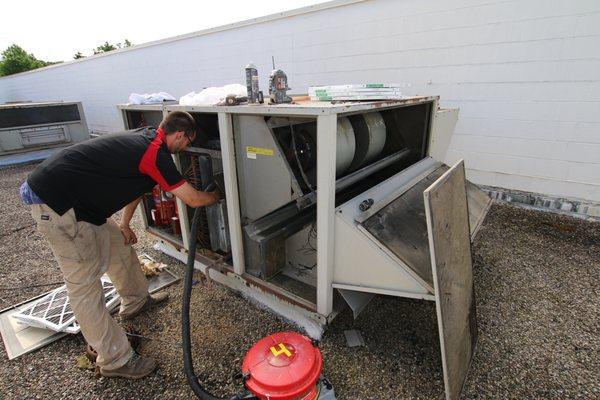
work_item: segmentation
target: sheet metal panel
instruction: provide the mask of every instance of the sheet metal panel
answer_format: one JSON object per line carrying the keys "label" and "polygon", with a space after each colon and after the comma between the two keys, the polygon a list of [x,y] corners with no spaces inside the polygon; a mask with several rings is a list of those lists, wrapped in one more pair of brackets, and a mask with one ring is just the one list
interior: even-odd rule
{"label": "sheet metal panel", "polygon": [[390,252],[367,232],[354,223],[349,223],[343,218],[343,213],[337,212],[335,222],[335,244],[333,286],[337,288],[356,290],[364,292],[390,294],[402,297],[423,298],[433,293],[433,286],[430,287],[421,279],[400,259]]}
{"label": "sheet metal panel", "polygon": [[429,148],[428,155],[439,161],[444,162],[446,158],[447,151],[449,147],[455,128],[458,118],[459,109],[455,108],[456,109],[437,109],[434,116],[431,135],[428,150]]}
{"label": "sheet metal panel", "polygon": [[443,175],[423,193],[424,197],[432,271],[433,275],[440,342],[441,347],[446,400],[459,399],[475,348],[477,337],[476,311],[473,281],[465,174],[462,160]]}
{"label": "sheet metal panel", "polygon": [[242,219],[244,224],[258,219],[292,201],[291,186],[291,178],[285,164],[285,160],[273,138],[263,117],[257,116],[232,116],[234,136],[238,186],[240,194],[240,204]]}
{"label": "sheet metal panel", "polygon": [[433,280],[430,263],[427,228],[425,218],[425,208],[422,200],[424,191],[445,172],[446,167],[440,167],[425,177],[400,196],[366,220],[362,225],[371,235],[411,268],[416,274],[433,288]]}
{"label": "sheet metal panel", "polygon": [[[425,279],[426,275],[432,276],[429,271],[429,261],[424,209],[420,194],[449,168],[443,165],[396,199],[383,206],[376,212],[371,211],[371,216],[365,219],[363,225],[374,237],[384,243],[386,247],[404,261],[415,266],[414,270],[431,285],[433,281]],[[470,236],[472,241],[483,222],[492,202],[491,198],[475,184],[466,180],[466,187],[468,208]]]}
{"label": "sheet metal panel", "polygon": [[67,335],[67,332],[57,332],[41,328],[34,327],[19,323],[14,315],[23,310],[29,307],[40,298],[47,295],[49,292],[0,311],[0,332],[9,361],[10,360],[31,352],[49,344]]}

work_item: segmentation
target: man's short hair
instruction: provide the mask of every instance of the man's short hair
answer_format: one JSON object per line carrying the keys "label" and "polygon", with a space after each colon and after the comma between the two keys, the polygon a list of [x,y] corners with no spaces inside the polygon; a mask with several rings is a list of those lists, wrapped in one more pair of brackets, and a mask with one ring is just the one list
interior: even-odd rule
{"label": "man's short hair", "polygon": [[172,134],[179,131],[182,131],[191,136],[195,136],[196,132],[196,123],[192,115],[187,112],[181,111],[174,111],[165,116],[158,127],[162,128],[166,135]]}

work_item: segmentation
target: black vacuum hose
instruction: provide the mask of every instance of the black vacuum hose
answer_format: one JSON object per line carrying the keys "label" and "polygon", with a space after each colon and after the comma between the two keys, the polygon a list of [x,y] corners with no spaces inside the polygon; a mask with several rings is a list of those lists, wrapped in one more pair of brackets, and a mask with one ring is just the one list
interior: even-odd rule
{"label": "black vacuum hose", "polygon": [[[216,397],[204,389],[201,385],[194,371],[191,348],[190,327],[190,304],[195,258],[197,243],[197,239],[194,233],[198,231],[198,227],[202,210],[199,206],[195,211],[192,221],[191,232],[189,243],[187,265],[184,282],[182,305],[182,338],[183,350],[184,368],[188,382],[197,397],[204,400],[227,400],[227,398]],[[200,169],[202,177],[203,191],[210,191],[214,186],[212,179],[212,161],[209,156],[204,154],[199,157]],[[241,398],[238,394],[228,399],[235,400],[240,400]]]}

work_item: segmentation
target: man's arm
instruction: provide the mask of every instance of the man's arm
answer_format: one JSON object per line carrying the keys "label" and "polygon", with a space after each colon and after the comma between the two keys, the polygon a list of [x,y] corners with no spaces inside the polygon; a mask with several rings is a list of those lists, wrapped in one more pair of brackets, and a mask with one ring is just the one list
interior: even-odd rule
{"label": "man's arm", "polygon": [[125,245],[137,243],[137,238],[135,234],[129,225],[135,211],[135,210],[141,199],[141,196],[128,204],[124,207],[121,219],[119,226],[122,234],[124,238],[124,243]]}
{"label": "man's arm", "polygon": [[186,182],[175,189],[171,190],[171,193],[180,199],[186,204],[191,207],[196,208],[196,207],[212,205],[218,201],[220,197],[218,192],[204,192],[196,190],[193,186]]}

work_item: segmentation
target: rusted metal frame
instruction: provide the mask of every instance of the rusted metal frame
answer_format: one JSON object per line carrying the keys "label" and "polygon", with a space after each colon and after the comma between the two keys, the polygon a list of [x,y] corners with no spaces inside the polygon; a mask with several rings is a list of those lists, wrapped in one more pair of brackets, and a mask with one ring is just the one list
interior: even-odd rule
{"label": "rusted metal frame", "polygon": [[151,226],[147,226],[146,228],[146,232],[152,235],[156,236],[160,239],[170,244],[179,251],[183,249],[185,249],[183,245],[183,242],[180,242],[176,240],[171,236],[162,232]]}
{"label": "rusted metal frame", "polygon": [[206,267],[206,271],[205,275],[207,275],[211,269],[224,275],[230,274],[234,274],[244,281],[247,286],[251,285],[262,291],[273,295],[278,298],[296,306],[298,306],[312,312],[317,312],[316,306],[315,304],[290,293],[272,284],[246,273],[239,275],[235,274],[233,266],[224,261],[227,257],[221,257],[215,260],[196,252],[195,259]]}
{"label": "rusted metal frame", "polygon": [[399,108],[432,102],[437,103],[439,96],[422,96],[403,100],[391,100],[368,102],[350,103],[352,104],[344,103],[340,104],[340,106],[332,109],[332,113],[342,114],[345,116],[356,114],[363,114],[370,111],[383,111],[385,110]]}
{"label": "rusted metal frame", "polygon": [[239,277],[249,284],[259,289],[291,304],[302,308],[312,312],[318,312],[315,304],[289,292],[284,289],[246,273]]}

